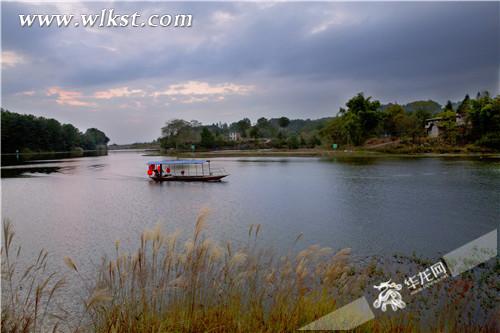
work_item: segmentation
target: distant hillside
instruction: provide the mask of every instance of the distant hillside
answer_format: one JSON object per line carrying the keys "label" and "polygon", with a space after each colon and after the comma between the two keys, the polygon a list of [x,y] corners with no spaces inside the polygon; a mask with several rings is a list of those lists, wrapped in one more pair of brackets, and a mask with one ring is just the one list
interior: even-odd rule
{"label": "distant hillside", "polygon": [[[426,101],[416,101],[401,105],[403,109],[407,112],[411,112],[413,113],[419,111],[427,111],[432,114],[436,114],[442,111],[442,106],[438,103],[432,100],[428,100]],[[388,104],[384,104],[379,108],[383,111],[385,110],[390,106],[395,104],[389,103]]]}
{"label": "distant hillside", "polygon": [[432,100],[428,100],[426,101],[417,101],[413,102],[403,105],[403,109],[408,112],[415,112],[419,110],[424,110],[428,111],[433,114],[436,114],[442,111],[442,106],[438,103]]}

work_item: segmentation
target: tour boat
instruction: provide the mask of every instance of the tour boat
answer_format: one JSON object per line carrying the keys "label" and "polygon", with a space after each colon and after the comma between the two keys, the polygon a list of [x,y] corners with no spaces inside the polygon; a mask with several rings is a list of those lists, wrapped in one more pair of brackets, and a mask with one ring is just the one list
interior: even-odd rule
{"label": "tour boat", "polygon": [[151,161],[147,163],[148,167],[147,173],[150,178],[156,181],[197,181],[212,182],[219,181],[228,175],[224,169],[211,167],[210,160],[161,160],[157,161]]}

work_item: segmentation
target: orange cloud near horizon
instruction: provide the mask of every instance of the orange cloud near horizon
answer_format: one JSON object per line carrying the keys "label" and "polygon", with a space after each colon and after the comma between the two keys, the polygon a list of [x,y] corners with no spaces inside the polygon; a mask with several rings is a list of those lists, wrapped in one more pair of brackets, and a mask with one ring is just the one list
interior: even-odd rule
{"label": "orange cloud near horizon", "polygon": [[133,95],[145,96],[145,92],[141,89],[134,89],[130,90],[129,87],[123,87],[113,88],[106,90],[98,91],[94,93],[93,97],[97,99],[110,99],[118,97],[127,97]]}
{"label": "orange cloud near horizon", "polygon": [[60,105],[64,105],[80,107],[96,106],[96,104],[91,102],[83,101],[82,98],[85,98],[81,92],[65,90],[59,87],[52,87],[47,90],[46,96],[57,96],[56,103]]}

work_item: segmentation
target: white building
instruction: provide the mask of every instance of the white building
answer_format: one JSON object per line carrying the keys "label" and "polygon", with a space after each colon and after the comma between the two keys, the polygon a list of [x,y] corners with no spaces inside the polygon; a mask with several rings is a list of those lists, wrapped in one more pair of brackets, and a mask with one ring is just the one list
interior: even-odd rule
{"label": "white building", "polygon": [[239,141],[241,138],[241,136],[239,132],[230,132],[229,135],[229,140],[234,141]]}
{"label": "white building", "polygon": [[[437,117],[435,118],[427,119],[425,123],[425,128],[427,132],[428,136],[434,138],[439,137],[440,133],[442,130],[440,124],[443,120],[443,118],[441,117]],[[466,123],[465,122],[463,118],[460,114],[456,113],[456,123],[458,126],[462,126]]]}

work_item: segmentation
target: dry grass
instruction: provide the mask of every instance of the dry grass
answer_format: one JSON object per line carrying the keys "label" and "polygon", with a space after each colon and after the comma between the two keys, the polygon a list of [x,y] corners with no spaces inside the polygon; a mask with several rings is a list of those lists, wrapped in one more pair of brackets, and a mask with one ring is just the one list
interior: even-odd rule
{"label": "dry grass", "polygon": [[[116,254],[113,259],[103,259],[95,281],[84,281],[92,287],[82,306],[82,313],[78,314],[73,326],[66,325],[63,331],[124,332],[292,332],[344,304],[360,296],[373,285],[373,281],[380,282],[384,272],[373,263],[360,267],[352,264],[349,248],[333,253],[331,249],[314,245],[300,251],[291,251],[287,256],[277,256],[261,246],[257,239],[262,231],[260,225],[251,225],[248,231],[248,241],[242,245],[216,243],[206,236],[205,223],[208,212],[202,211],[197,220],[191,238],[181,243],[179,233],[165,234],[159,226],[141,234],[139,248],[133,254],[122,251],[119,241],[115,243]],[[14,234],[9,222],[4,224],[4,246],[2,250],[2,277],[8,296],[2,296],[2,332],[46,332],[49,328],[58,331],[62,327],[58,321],[49,321],[49,305],[64,285],[63,279],[46,271],[46,252],[42,252],[28,273],[15,277],[11,251]],[[360,327],[358,332],[493,332],[494,325],[474,325],[460,320],[463,310],[469,303],[464,283],[434,289],[434,299],[442,300],[443,292],[452,295],[436,311],[432,327],[422,328],[419,322],[419,310],[405,311],[396,316],[383,316]],[[77,264],[68,256],[63,260],[72,273],[80,276]],[[33,291],[17,293],[19,286],[27,280],[31,281]],[[422,303],[424,312],[429,312],[431,305]],[[301,234],[295,241],[300,242]]]}
{"label": "dry grass", "polygon": [[92,315],[95,330],[105,332],[156,332],[163,331],[186,332],[279,332],[292,331],[301,325],[326,313],[336,306],[334,292],[357,283],[348,262],[349,250],[343,250],[333,255],[331,249],[312,246],[300,252],[292,259],[287,256],[278,258],[257,246],[255,241],[260,231],[260,225],[250,227],[248,244],[236,248],[230,243],[220,245],[205,237],[203,232],[207,212],[203,211],[197,219],[192,238],[182,244],[178,240],[179,234],[165,235],[159,227],[144,232],[141,237],[141,245],[135,254],[122,253],[117,243],[115,259],[103,261],[96,287],[111,292],[112,301],[93,308]]}
{"label": "dry grass", "polygon": [[21,253],[21,246],[15,247],[13,242],[15,234],[9,220],[3,222],[3,240],[1,252],[2,262],[2,311],[1,328],[2,332],[34,332],[47,330],[47,323],[53,323],[52,328],[55,332],[64,318],[57,313],[52,311],[52,303],[57,296],[60,289],[64,287],[64,279],[53,272],[47,272],[47,252],[42,249],[34,262],[23,268],[17,266]]}

